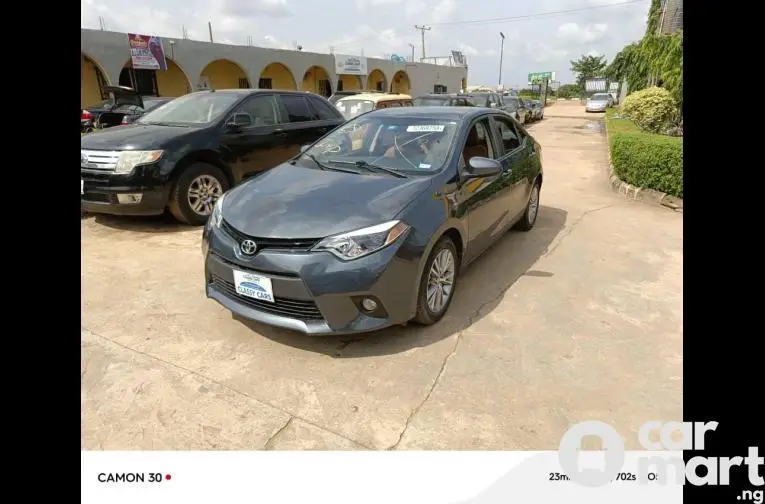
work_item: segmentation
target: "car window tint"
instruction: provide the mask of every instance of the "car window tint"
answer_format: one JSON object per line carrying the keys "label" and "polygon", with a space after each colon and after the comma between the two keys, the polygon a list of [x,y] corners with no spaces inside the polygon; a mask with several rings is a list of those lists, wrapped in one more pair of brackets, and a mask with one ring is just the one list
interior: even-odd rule
{"label": "car window tint", "polygon": [[521,144],[516,128],[512,120],[504,117],[495,117],[495,124],[498,130],[499,136],[502,141],[504,152],[507,153],[519,148]]}
{"label": "car window tint", "polygon": [[463,151],[462,162],[463,166],[467,164],[472,157],[482,157],[497,158],[498,154],[492,143],[489,132],[488,119],[481,119],[472,125],[469,131]]}
{"label": "car window tint", "polygon": [[245,113],[249,115],[253,126],[264,126],[276,124],[276,118],[273,99],[273,95],[256,95],[248,99],[237,108],[236,113]]}
{"label": "car window tint", "polygon": [[288,119],[290,123],[304,122],[316,120],[313,113],[309,107],[305,97],[298,95],[287,95],[285,94],[280,97],[286,109],[288,115]]}
{"label": "car window tint", "polygon": [[309,97],[309,102],[313,107],[320,120],[332,120],[339,119],[336,109],[329,104],[318,98],[313,97]]}
{"label": "car window tint", "polygon": [[388,106],[391,107],[401,107],[401,103],[397,101],[391,101],[393,102],[388,102]]}

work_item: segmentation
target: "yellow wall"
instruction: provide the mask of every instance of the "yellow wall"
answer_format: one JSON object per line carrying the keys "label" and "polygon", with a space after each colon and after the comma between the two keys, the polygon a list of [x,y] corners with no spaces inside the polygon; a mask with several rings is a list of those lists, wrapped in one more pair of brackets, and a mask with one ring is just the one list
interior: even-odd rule
{"label": "yellow wall", "polygon": [[271,63],[264,68],[260,75],[260,78],[268,78],[272,79],[272,89],[278,89],[297,90],[297,88],[294,77],[288,68],[282,64],[278,63]]}
{"label": "yellow wall", "polygon": [[101,95],[97,78],[97,72],[99,71],[93,62],[88,58],[82,55],[81,67],[82,71],[81,76],[81,106],[83,108],[98,104],[103,101]]}
{"label": "yellow wall", "polygon": [[[157,83],[159,95],[166,97],[177,97],[185,94],[191,92],[191,87],[184,73],[177,64],[168,58],[166,59],[168,67],[167,71],[157,71]],[[237,85],[238,88],[238,80]]]}
{"label": "yellow wall", "polygon": [[367,89],[372,90],[377,90],[377,83],[380,82],[383,84],[382,89],[386,91],[387,85],[385,76],[382,71],[375,69],[369,73],[367,80]]}
{"label": "yellow wall", "polygon": [[[319,84],[319,80],[329,80],[327,72],[322,67],[314,66],[307,70],[303,78],[301,90],[319,94]],[[274,88],[277,87],[274,80]]]}
{"label": "yellow wall", "polygon": [[245,72],[236,64],[228,60],[221,59],[210,62],[200,74],[208,78],[210,85],[213,89],[235,89],[239,88],[239,78],[246,78]]}
{"label": "yellow wall", "polygon": [[360,90],[361,88],[361,80],[359,76],[351,75],[341,75],[340,78],[343,84],[343,91]]}
{"label": "yellow wall", "polygon": [[402,71],[398,71],[394,76],[391,88],[391,93],[409,94],[411,88],[409,78],[407,74]]}

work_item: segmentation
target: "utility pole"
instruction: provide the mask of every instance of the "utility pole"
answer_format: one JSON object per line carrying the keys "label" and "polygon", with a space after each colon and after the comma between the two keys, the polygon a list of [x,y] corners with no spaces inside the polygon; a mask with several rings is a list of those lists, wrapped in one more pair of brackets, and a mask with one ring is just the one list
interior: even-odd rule
{"label": "utility pole", "polygon": [[215,42],[213,40],[213,36],[212,31],[211,22],[208,21],[208,28],[210,40],[211,43]]}
{"label": "utility pole", "polygon": [[411,43],[407,44],[410,46],[411,50],[411,60],[414,64],[415,54],[415,45]]}
{"label": "utility pole", "polygon": [[503,52],[504,46],[505,36],[503,32],[500,32],[501,40],[500,64],[499,73],[499,80],[498,85],[502,86],[502,74],[503,56]]}
{"label": "utility pole", "polygon": [[415,28],[421,31],[422,49],[422,56],[421,60],[424,61],[426,57],[425,38],[425,31],[430,31],[432,27],[428,27],[424,25],[420,26],[421,25],[415,25]]}

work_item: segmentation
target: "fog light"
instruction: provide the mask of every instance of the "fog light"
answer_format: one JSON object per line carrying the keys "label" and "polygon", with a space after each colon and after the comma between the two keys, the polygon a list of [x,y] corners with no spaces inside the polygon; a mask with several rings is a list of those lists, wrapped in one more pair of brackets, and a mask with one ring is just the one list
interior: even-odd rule
{"label": "fog light", "polygon": [[364,310],[371,312],[375,311],[377,308],[377,302],[372,299],[368,298],[364,298],[361,303]]}
{"label": "fog light", "polygon": [[117,194],[117,197],[120,204],[136,204],[141,202],[142,198],[142,194],[138,193],[138,194],[123,193],[121,194]]}

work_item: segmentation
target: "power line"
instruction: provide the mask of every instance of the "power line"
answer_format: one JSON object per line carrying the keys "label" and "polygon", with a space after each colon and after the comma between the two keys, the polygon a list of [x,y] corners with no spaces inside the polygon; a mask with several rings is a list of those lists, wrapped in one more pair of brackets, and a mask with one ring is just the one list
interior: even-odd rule
{"label": "power line", "polygon": [[[461,26],[468,25],[475,26],[483,24],[501,23],[528,20],[547,17],[585,12],[615,7],[643,4],[651,0],[628,0],[623,2],[572,9],[542,12],[525,15],[460,21],[435,23],[428,24],[429,27],[454,26]],[[344,47],[376,37],[376,34],[335,44],[335,47]]]}

